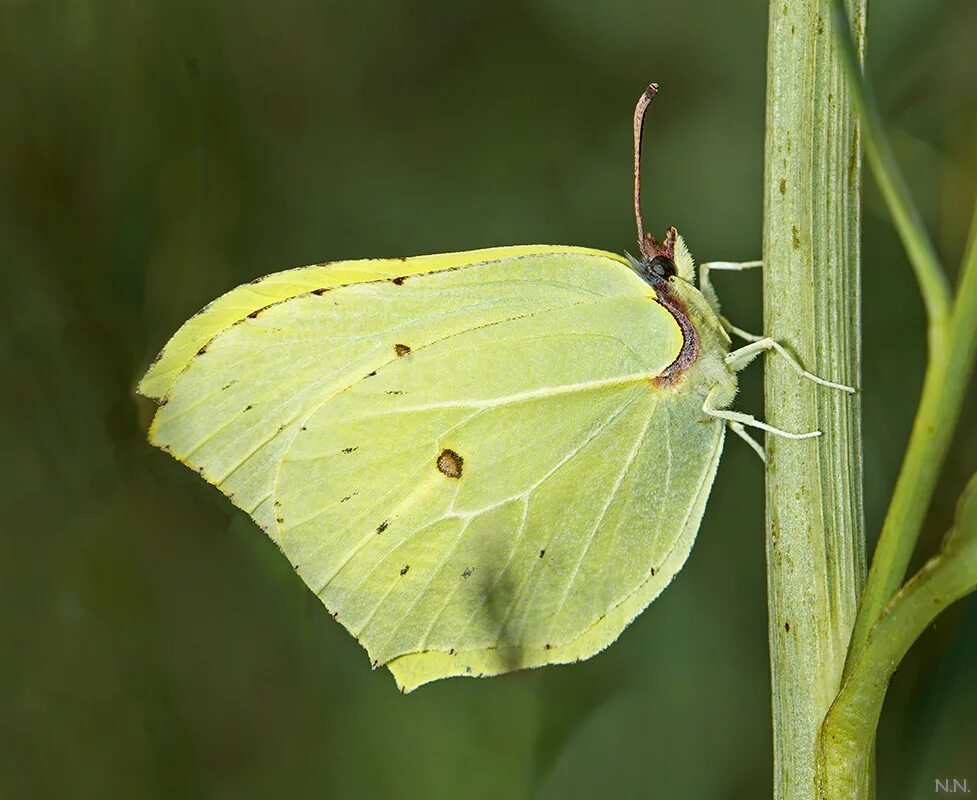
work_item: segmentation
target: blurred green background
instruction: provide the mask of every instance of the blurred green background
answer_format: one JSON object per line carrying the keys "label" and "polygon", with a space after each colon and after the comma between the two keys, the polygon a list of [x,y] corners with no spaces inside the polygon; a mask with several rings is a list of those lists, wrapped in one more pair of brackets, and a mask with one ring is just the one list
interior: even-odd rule
{"label": "blurred green background", "polygon": [[[693,556],[675,584],[604,653],[586,663],[481,681],[451,679],[404,697],[300,582],[273,544],[218,492],[144,441],[150,410],[134,399],[133,384],[172,331],[203,304],[239,283],[286,266],[353,257],[406,255],[516,243],[565,243],[619,250],[632,247],[630,122],[634,100],[650,79],[664,89],[651,112],[645,218],[655,232],[678,225],[699,260],[757,258],[761,239],[766,10],[764,2],[527,0],[387,2],[162,0],[0,0],[0,439],[4,460],[0,505],[0,797],[417,798],[760,798],[770,794],[770,738],[761,467],[745,446],[730,440]],[[901,159],[943,255],[957,264],[977,183],[977,9],[972,0],[891,0],[874,4],[869,25],[869,68]],[[977,600],[952,608],[913,650],[897,675],[883,717],[878,753],[880,798],[931,797],[936,777],[977,778]],[[906,261],[869,180],[864,226],[864,416],[868,531],[874,539],[896,473],[921,381],[924,352],[922,308]],[[972,392],[922,548],[935,548],[965,479],[977,468],[977,404]],[[759,278],[719,279],[728,312],[746,328],[760,328]],[[759,367],[744,378],[743,408],[761,410]]]}

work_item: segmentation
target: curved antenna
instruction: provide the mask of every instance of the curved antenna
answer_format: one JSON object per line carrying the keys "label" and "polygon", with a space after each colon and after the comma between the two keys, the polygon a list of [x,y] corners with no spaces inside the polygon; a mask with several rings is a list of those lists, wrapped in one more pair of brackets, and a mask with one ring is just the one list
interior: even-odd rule
{"label": "curved antenna", "polygon": [[637,101],[634,114],[634,210],[640,251],[647,257],[645,245],[645,235],[640,205],[640,179],[641,153],[644,119],[647,108],[659,90],[658,84],[652,82]]}

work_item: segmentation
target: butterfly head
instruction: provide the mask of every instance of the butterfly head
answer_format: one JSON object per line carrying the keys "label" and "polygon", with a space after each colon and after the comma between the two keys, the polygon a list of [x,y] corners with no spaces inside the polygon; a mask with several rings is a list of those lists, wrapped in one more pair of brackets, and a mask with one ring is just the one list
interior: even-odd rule
{"label": "butterfly head", "polygon": [[632,268],[647,282],[652,285],[661,285],[676,277],[690,282],[694,282],[694,262],[683,240],[674,227],[669,227],[663,240],[658,241],[651,234],[645,233],[640,241],[641,259],[636,259],[629,256]]}
{"label": "butterfly head", "polygon": [[659,255],[649,261],[645,267],[648,277],[653,280],[660,281],[668,280],[676,274],[676,267],[674,261],[665,256]]}

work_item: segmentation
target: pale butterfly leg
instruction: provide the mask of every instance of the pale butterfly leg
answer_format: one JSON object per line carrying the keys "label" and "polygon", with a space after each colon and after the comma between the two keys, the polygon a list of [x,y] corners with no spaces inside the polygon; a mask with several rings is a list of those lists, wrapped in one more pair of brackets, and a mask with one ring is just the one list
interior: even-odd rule
{"label": "pale butterfly leg", "polygon": [[[851,387],[825,380],[805,370],[789,353],[782,345],[769,338],[761,338],[728,354],[725,358],[726,364],[735,371],[743,369],[762,352],[772,349],[784,357],[800,376],[827,387],[853,393],[855,390]],[[753,449],[760,454],[759,446],[749,437],[745,435],[745,431],[734,426],[735,423],[752,426],[786,438],[798,439],[819,436],[821,432],[817,431],[799,434],[787,432],[758,421],[750,415],[716,408],[711,404],[714,390],[710,390],[703,405],[703,411],[711,416],[724,420],[742,438],[746,439]]]}
{"label": "pale butterfly leg", "polygon": [[716,292],[709,278],[709,270],[741,271],[762,267],[763,261],[751,261],[747,262],[708,262],[700,265],[700,290],[717,314],[725,330],[750,343],[751,344],[727,355],[727,362],[736,372],[743,368],[758,354],[766,350],[773,349],[786,359],[791,366],[800,376],[811,380],[818,384],[848,392],[854,393],[855,389],[849,386],[825,380],[805,370],[799,363],[781,344],[770,338],[753,334],[735,326],[724,316],[720,313],[720,306]]}
{"label": "pale butterfly leg", "polygon": [[748,444],[757,454],[764,463],[766,463],[766,458],[764,448],[749,434],[741,423],[730,420],[726,420],[726,424],[731,430]]}
{"label": "pale butterfly leg", "polygon": [[713,394],[721,387],[717,386],[710,390],[703,404],[702,409],[706,414],[729,423],[734,422],[745,426],[754,427],[784,438],[793,439],[803,439],[821,436],[821,431],[816,431],[801,433],[788,432],[760,421],[751,415],[739,412],[716,408],[713,402]]}
{"label": "pale butterfly leg", "polygon": [[797,361],[781,344],[770,338],[756,335],[743,330],[731,324],[728,319],[721,314],[717,295],[709,277],[709,270],[741,271],[762,267],[762,261],[751,261],[747,262],[708,262],[700,265],[700,290],[717,314],[725,329],[750,343],[749,345],[732,352],[726,358],[727,364],[736,371],[742,369],[761,352],[773,349],[786,359],[791,366],[800,376],[825,386],[853,393],[855,389],[849,386],[825,380],[805,370]]}
{"label": "pale butterfly leg", "polygon": [[765,337],[746,331],[735,326],[723,315],[719,315],[720,322],[726,331],[748,342],[756,342],[761,340]]}
{"label": "pale butterfly leg", "polygon": [[725,361],[728,366],[735,371],[739,371],[746,367],[756,356],[768,350],[773,350],[783,357],[799,376],[812,381],[820,385],[854,394],[855,388],[846,385],[826,380],[804,369],[801,365],[780,343],[769,337],[763,337],[751,342],[745,346],[726,354]]}
{"label": "pale butterfly leg", "polygon": [[[731,369],[738,371],[744,368],[760,353],[772,349],[785,358],[798,375],[821,385],[849,392],[856,391],[851,387],[825,380],[805,370],[785,348],[773,339],[756,335],[734,326],[721,312],[718,297],[709,277],[709,270],[743,271],[762,267],[763,261],[743,262],[708,262],[700,265],[699,289],[716,313],[725,330],[748,342],[746,346],[726,355],[726,363]],[[809,438],[821,435],[820,431],[798,434],[789,433],[760,422],[750,415],[712,407],[711,392],[703,406],[703,410],[710,415],[724,420],[731,430],[746,441],[762,460],[766,461],[764,450],[746,431],[744,426],[749,425],[786,438]]]}
{"label": "pale butterfly leg", "polygon": [[[718,297],[709,277],[710,270],[742,271],[762,267],[762,261],[735,262],[716,261],[718,262],[707,262],[699,265],[699,290],[706,297],[707,301],[723,322],[724,326],[741,336],[743,334],[736,329],[721,315]],[[743,338],[750,340],[751,334],[746,334]]]}

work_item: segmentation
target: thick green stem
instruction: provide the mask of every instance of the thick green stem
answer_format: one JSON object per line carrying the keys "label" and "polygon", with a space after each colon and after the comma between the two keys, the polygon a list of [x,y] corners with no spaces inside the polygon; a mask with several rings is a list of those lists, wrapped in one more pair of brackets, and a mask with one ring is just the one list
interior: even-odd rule
{"label": "thick green stem", "polygon": [[852,663],[844,686],[824,721],[820,743],[819,781],[822,800],[844,800],[859,796],[860,783],[869,772],[877,724],[890,679],[911,645],[947,606],[977,588],[977,475],[962,497],[955,527],[947,537],[940,554],[925,565],[895,596],[869,634],[859,655]]}
{"label": "thick green stem", "polygon": [[896,596],[890,607],[873,629],[860,656],[853,667],[850,677],[825,721],[822,737],[822,799],[827,800],[845,800],[859,796],[859,784],[869,773],[877,724],[889,681],[910,646],[948,605],[975,589],[977,585],[977,557],[940,557],[931,560]]}
{"label": "thick green stem", "polygon": [[[818,730],[839,688],[864,573],[860,416],[859,399],[801,381],[778,357],[768,357],[765,382],[767,418],[778,427],[797,431],[821,429],[822,438],[791,442],[768,436],[767,509],[768,588],[774,742],[774,797],[784,799],[815,798]],[[770,7],[768,66],[764,252],[765,332],[792,348],[809,369],[832,380],[858,385],[860,370],[859,246],[860,242],[860,167],[858,130],[831,26],[831,0],[772,0]],[[865,0],[848,0],[862,42]]]}

